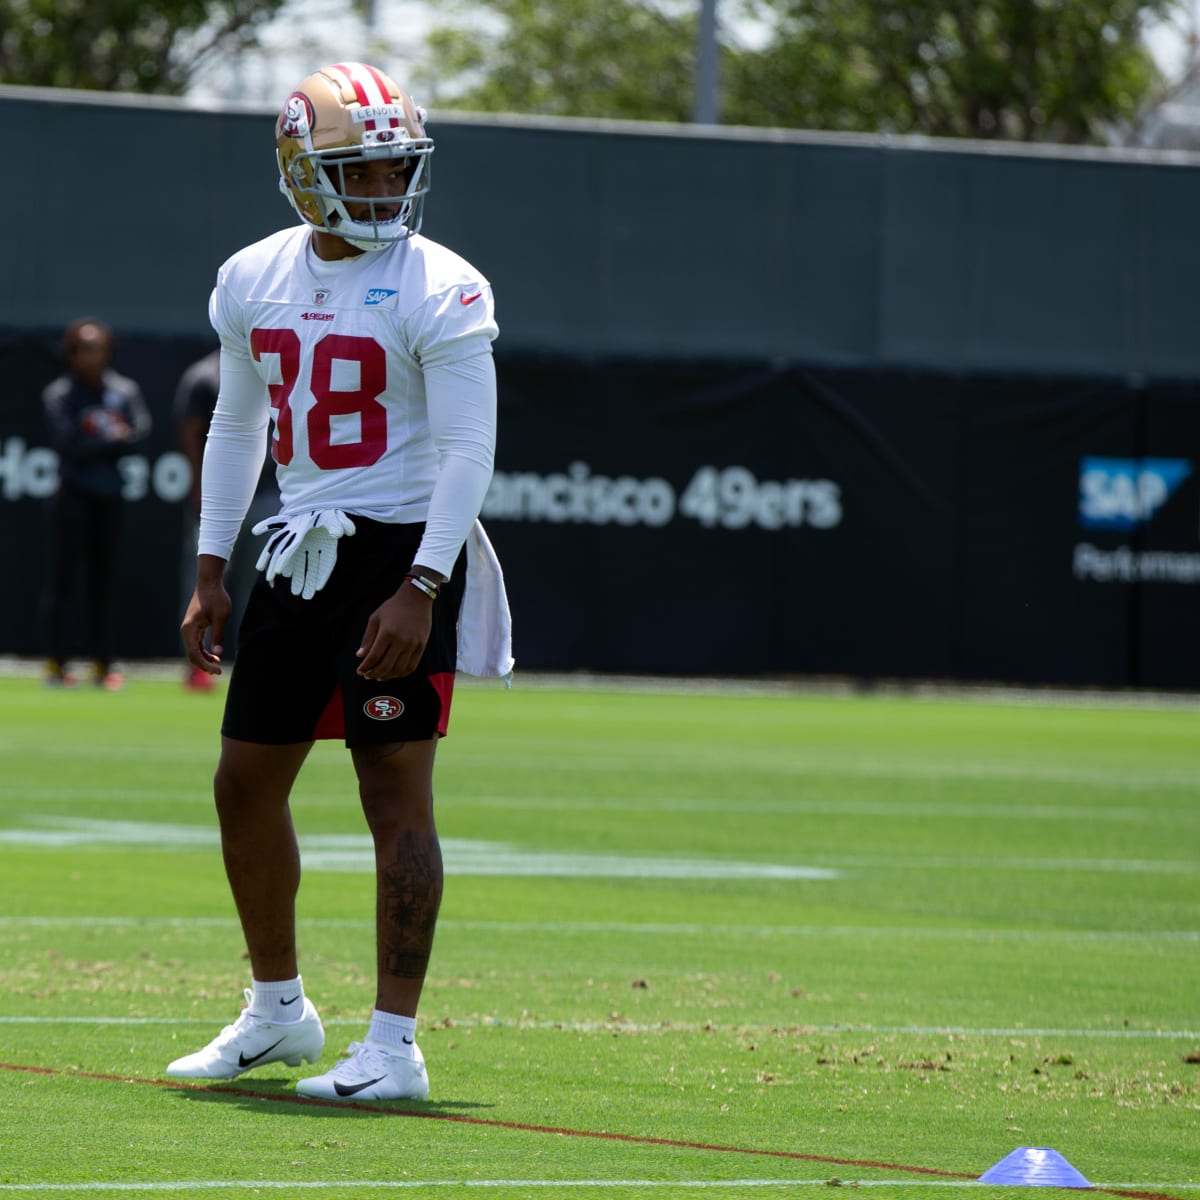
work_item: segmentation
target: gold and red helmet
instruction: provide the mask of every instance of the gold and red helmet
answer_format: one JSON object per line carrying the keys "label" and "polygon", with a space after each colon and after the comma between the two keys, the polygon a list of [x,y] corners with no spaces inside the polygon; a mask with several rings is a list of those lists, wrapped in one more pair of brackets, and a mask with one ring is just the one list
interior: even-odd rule
{"label": "gold and red helmet", "polygon": [[[428,192],[433,141],[424,131],[424,113],[390,77],[378,69],[362,63],[350,62],[324,67],[305,79],[285,102],[276,124],[277,159],[281,175],[280,187],[303,220],[364,250],[378,250],[420,231],[424,198]],[[380,160],[396,160],[403,164],[406,189],[402,196],[377,201],[352,198],[355,205],[368,205],[368,219],[354,220],[349,216],[343,172],[347,167]]]}

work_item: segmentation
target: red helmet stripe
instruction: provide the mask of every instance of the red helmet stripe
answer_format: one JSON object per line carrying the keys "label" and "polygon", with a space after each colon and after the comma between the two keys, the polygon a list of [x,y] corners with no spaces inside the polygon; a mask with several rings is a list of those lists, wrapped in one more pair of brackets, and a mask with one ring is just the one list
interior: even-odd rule
{"label": "red helmet stripe", "polygon": [[[391,104],[392,100],[385,76],[375,68],[365,64],[336,64],[335,69],[341,71],[354,90],[358,103],[365,106]],[[372,119],[365,122],[365,127],[371,131],[377,127],[376,121]],[[397,118],[391,117],[388,122],[390,127],[394,128],[401,124]],[[374,98],[370,93],[372,85],[378,95]]]}

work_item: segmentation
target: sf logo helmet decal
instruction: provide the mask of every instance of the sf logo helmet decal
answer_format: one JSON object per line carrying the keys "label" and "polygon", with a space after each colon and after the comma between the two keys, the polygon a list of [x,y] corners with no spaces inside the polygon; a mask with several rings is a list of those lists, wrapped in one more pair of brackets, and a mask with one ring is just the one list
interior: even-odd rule
{"label": "sf logo helmet decal", "polygon": [[297,92],[291,95],[285,103],[279,118],[279,132],[283,137],[302,138],[310,133],[313,122],[313,111],[310,101],[303,93]]}

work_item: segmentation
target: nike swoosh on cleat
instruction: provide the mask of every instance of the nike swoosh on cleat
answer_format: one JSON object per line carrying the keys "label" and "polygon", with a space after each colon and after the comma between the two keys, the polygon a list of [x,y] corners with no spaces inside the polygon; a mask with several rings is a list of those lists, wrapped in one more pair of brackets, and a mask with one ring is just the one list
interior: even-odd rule
{"label": "nike swoosh on cleat", "polygon": [[343,1084],[339,1082],[334,1082],[334,1089],[337,1095],[344,1097],[352,1096],[379,1082],[387,1076],[383,1076],[376,1079],[369,1080],[358,1084],[351,1085]]}
{"label": "nike swoosh on cleat", "polygon": [[239,1054],[239,1066],[244,1069],[254,1064],[280,1045],[284,1039],[282,1038],[275,1043],[256,1055],[251,1056],[247,1056],[243,1053]]}
{"label": "nike swoosh on cleat", "polygon": [[299,994],[289,999],[285,999],[281,998],[280,1001],[281,1005],[286,1006],[290,1005],[296,1002],[300,998]]}

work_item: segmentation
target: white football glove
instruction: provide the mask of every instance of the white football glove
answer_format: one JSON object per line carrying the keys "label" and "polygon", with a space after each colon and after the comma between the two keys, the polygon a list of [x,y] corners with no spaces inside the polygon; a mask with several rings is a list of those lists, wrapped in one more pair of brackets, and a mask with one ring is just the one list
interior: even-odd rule
{"label": "white football glove", "polygon": [[264,571],[268,584],[278,576],[291,579],[291,593],[309,600],[327,583],[336,563],[337,539],[355,533],[354,523],[341,510],[325,510],[316,512],[304,513],[290,519],[278,516],[261,521],[251,529],[254,534],[270,534],[256,565],[258,569]]}

